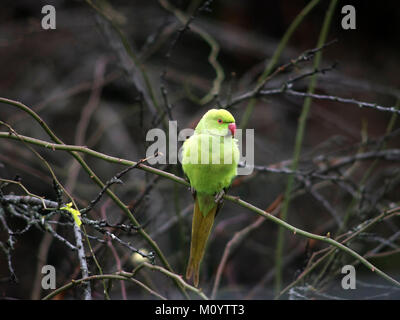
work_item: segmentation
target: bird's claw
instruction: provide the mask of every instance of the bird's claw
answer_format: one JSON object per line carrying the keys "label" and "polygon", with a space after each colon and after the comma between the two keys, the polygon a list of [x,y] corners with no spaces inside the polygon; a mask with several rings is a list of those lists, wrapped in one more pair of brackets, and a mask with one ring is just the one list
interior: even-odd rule
{"label": "bird's claw", "polygon": [[225,194],[225,190],[222,190],[216,194],[215,197],[215,203],[221,203],[223,199],[223,197]]}
{"label": "bird's claw", "polygon": [[196,195],[196,190],[191,186],[190,185],[189,189],[193,197],[197,196]]}

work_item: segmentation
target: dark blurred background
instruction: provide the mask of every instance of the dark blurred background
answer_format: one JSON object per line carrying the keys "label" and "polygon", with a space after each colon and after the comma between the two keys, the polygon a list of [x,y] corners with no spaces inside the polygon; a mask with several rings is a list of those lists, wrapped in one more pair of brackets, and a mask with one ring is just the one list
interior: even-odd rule
{"label": "dark blurred background", "polygon": [[[146,131],[156,126],[162,128],[156,112],[152,112],[141,103],[133,72],[124,58],[124,49],[116,33],[85,1],[55,1],[3,0],[0,6],[0,96],[20,101],[34,109],[66,144],[84,145],[106,154],[136,161],[146,156]],[[173,118],[181,128],[193,127],[206,111],[233,96],[250,90],[268,62],[290,24],[309,1],[272,0],[268,1],[213,1],[208,11],[197,12],[192,25],[203,29],[216,40],[220,48],[218,60],[226,73],[218,99],[201,106],[191,96],[202,97],[210,90],[215,74],[207,59],[211,47],[191,28],[183,32],[171,49],[181,24],[156,1],[117,1],[98,1],[126,37],[145,69],[158,101],[163,105],[162,84],[166,88]],[[335,69],[318,76],[317,92],[390,106],[399,98],[400,8],[397,1],[338,1],[327,40],[339,40],[323,50],[322,68],[337,62]],[[359,108],[354,105],[314,100],[308,120],[302,155],[306,168],[312,156],[353,147],[362,141],[362,127],[370,140],[382,137],[392,114]],[[184,274],[189,248],[191,221],[191,194],[185,188],[165,179],[159,179],[134,214],[158,243],[177,273]],[[239,299],[272,299],[274,291],[273,270],[278,226],[266,221],[248,236],[227,262],[217,297]],[[284,95],[277,95],[258,100],[246,128],[255,128],[255,164],[265,166],[278,164],[291,158],[303,99]],[[19,284],[7,281],[8,270],[5,258],[0,253],[0,296],[29,299],[32,295],[38,261],[44,258],[57,269],[57,286],[64,284],[77,272],[77,257],[59,242],[50,239],[47,254],[38,255],[45,235],[39,230],[33,229],[20,237],[13,252],[13,261]],[[12,180],[17,174],[31,193],[55,199],[49,172],[31,151],[19,142],[2,139],[0,143],[0,177]],[[253,213],[226,201],[218,217],[202,267],[201,282],[204,293],[210,293],[224,248],[233,235],[257,218]],[[66,153],[36,149],[52,166],[59,179],[83,207],[100,191]],[[288,175],[258,172],[235,183],[229,192],[265,210],[284,190]],[[295,31],[277,64],[284,64],[308,49],[315,48],[329,1],[323,0],[316,6]],[[322,228],[333,218],[322,205],[307,193],[292,201],[289,212],[289,223],[313,233],[335,232],[336,226]],[[308,260],[307,239],[287,234],[285,255],[289,260],[284,266],[284,285],[293,281]],[[0,118],[21,134],[44,140],[50,140],[41,128],[24,113],[4,104],[0,104]],[[155,177],[140,171],[133,171],[123,178],[125,183],[115,189],[120,198],[129,206]],[[84,157],[105,182],[123,168],[93,158]],[[356,30],[342,30],[340,9],[348,3],[356,7]],[[341,191],[333,189],[325,193],[334,209],[342,213],[352,200]],[[46,3],[56,7],[56,30],[43,30],[41,9]],[[399,277],[399,253],[374,262],[391,275]],[[312,69],[312,62],[289,70],[272,80],[266,87],[274,88],[287,78]],[[384,180],[383,171],[398,167],[398,162],[379,165],[369,190],[372,194]],[[117,271],[109,250],[99,250],[98,257],[107,272]],[[106,219],[117,223],[124,214],[109,202]],[[177,8],[186,11],[202,3],[198,1],[169,1]],[[240,124],[248,100],[230,109]],[[386,285],[380,278],[359,267],[365,281]],[[165,289],[172,284],[160,276],[158,289],[172,297],[178,295]],[[119,248],[124,269],[131,270],[130,253]],[[399,201],[399,186],[387,194],[382,203]],[[133,285],[129,290],[129,298],[144,299],[149,297]],[[385,238],[400,227],[398,223],[376,230]],[[139,236],[125,236],[135,247],[149,249]],[[380,289],[360,289],[349,298],[361,298]],[[331,294],[350,295],[334,288],[340,285],[339,276],[330,286]],[[298,91],[307,91],[308,78],[295,84]],[[78,129],[86,113],[90,118],[83,134]],[[179,164],[165,169],[183,177]],[[355,248],[363,252],[374,244],[361,242]],[[399,148],[398,137],[388,141],[388,147]],[[163,231],[162,227],[177,216],[179,221]],[[12,185],[6,191],[20,194],[21,190]],[[391,292],[385,298],[400,298],[398,291]],[[100,206],[93,213],[93,218],[101,219]],[[321,243],[312,243],[312,252],[323,247]],[[356,186],[361,175],[356,173],[352,178]],[[355,220],[348,228],[356,226],[361,220]],[[369,166],[357,168],[361,173]],[[113,297],[120,297],[117,288]]]}

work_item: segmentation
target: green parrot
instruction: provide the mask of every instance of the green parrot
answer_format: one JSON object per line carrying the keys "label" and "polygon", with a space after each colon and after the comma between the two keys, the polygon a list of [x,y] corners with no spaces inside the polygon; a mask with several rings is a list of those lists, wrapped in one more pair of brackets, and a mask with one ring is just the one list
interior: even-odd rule
{"label": "green parrot", "polygon": [[229,187],[233,179],[237,174],[237,166],[239,159],[239,149],[237,144],[237,140],[234,136],[236,129],[235,119],[229,111],[222,109],[211,109],[203,116],[197,125],[193,135],[184,142],[182,152],[182,166],[183,170],[190,182],[191,190],[195,200],[192,229],[190,255],[185,278],[190,279],[194,273],[194,285],[197,287],[199,283],[199,276],[200,266],[216,214],[222,203],[222,198],[227,187]]}

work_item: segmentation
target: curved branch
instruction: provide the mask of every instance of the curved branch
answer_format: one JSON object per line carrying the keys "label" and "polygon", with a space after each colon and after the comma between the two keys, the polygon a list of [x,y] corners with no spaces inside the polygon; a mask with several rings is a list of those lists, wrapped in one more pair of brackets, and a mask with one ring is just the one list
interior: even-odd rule
{"label": "curved branch", "polygon": [[53,298],[57,295],[75,286],[87,281],[94,280],[103,280],[105,279],[129,281],[139,285],[151,294],[157,297],[162,300],[167,300],[165,297],[159,294],[141,282],[131,277],[134,275],[126,272],[118,272],[114,274],[95,275],[75,280],[73,280],[65,285],[55,290],[43,298],[42,300],[49,300]]}

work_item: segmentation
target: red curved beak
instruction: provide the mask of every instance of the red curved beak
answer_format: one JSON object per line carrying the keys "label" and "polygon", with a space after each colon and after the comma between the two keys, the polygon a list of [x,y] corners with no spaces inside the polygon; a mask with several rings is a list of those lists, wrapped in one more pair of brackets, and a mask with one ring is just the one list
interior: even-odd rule
{"label": "red curved beak", "polygon": [[231,131],[232,135],[233,136],[234,136],[236,129],[236,125],[235,123],[231,123],[228,125],[228,129]]}

